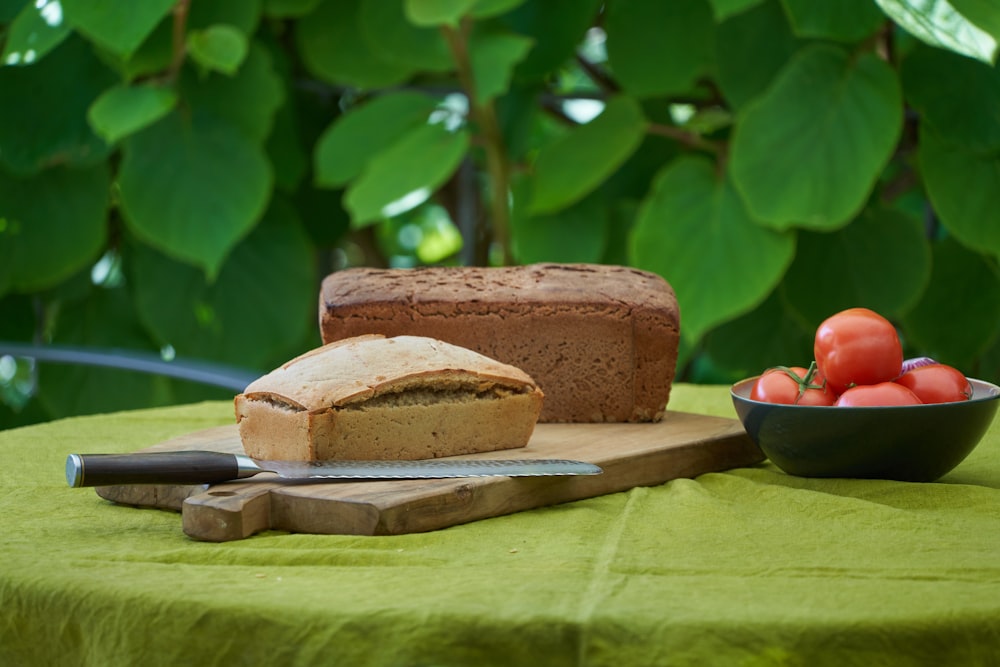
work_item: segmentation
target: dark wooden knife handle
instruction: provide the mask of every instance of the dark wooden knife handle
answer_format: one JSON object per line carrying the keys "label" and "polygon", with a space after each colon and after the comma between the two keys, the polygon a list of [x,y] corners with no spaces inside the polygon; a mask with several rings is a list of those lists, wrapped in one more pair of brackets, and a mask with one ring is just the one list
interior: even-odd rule
{"label": "dark wooden knife handle", "polygon": [[72,487],[167,483],[192,484],[212,483],[235,479],[239,476],[238,461],[234,454],[206,451],[184,451],[180,452],[129,454],[72,454],[67,458],[66,467],[67,482]]}

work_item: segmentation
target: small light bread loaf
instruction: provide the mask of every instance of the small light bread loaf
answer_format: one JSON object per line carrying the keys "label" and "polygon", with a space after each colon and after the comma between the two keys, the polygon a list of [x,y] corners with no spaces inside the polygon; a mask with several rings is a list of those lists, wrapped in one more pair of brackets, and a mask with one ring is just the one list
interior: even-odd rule
{"label": "small light bread loaf", "polygon": [[334,342],[303,354],[250,384],[234,401],[240,435],[247,454],[255,458],[280,460],[371,459],[424,459],[526,446],[542,408],[543,394],[529,375],[515,367],[503,364],[473,351],[427,337],[363,335]]}

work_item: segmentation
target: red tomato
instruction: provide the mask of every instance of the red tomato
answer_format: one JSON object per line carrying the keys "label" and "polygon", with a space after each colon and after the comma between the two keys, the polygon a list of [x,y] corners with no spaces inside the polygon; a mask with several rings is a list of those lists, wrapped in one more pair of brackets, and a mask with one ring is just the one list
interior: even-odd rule
{"label": "red tomato", "polygon": [[826,378],[831,391],[838,395],[852,385],[870,385],[890,381],[900,375],[903,361],[903,350],[895,327],[886,319],[873,311],[863,308],[852,308],[838,313],[828,318],[817,329],[814,342],[814,353],[817,366]]}
{"label": "red tomato", "polygon": [[962,372],[950,366],[941,363],[914,368],[898,377],[895,382],[910,389],[923,403],[941,403],[962,401],[970,399],[972,395],[972,386]]}
{"label": "red tomato", "polygon": [[807,368],[797,367],[786,368],[780,367],[766,370],[755,383],[751,391],[750,399],[763,402],[819,406],[831,406],[836,398],[825,386],[822,376],[815,369],[807,384],[805,380],[809,372]]}
{"label": "red tomato", "polygon": [[835,404],[840,407],[893,406],[918,405],[922,402],[913,392],[899,384],[890,381],[867,385],[860,385],[849,388],[840,395]]}

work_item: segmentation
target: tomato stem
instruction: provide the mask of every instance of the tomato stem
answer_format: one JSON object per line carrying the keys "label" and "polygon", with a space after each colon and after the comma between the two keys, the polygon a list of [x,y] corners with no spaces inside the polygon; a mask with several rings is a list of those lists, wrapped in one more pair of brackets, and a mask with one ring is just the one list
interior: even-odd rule
{"label": "tomato stem", "polygon": [[800,376],[788,366],[780,366],[772,367],[773,370],[781,371],[794,380],[798,386],[798,395],[796,401],[797,404],[807,390],[812,389],[824,390],[826,386],[825,378],[822,383],[812,382],[818,373],[818,368],[816,362],[812,360],[804,376]]}

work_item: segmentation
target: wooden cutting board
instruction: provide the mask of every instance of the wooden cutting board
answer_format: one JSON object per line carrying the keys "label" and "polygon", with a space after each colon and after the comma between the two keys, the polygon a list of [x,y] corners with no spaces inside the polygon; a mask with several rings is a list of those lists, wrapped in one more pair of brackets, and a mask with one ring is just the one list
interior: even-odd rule
{"label": "wooden cutting board", "polygon": [[[211,485],[128,485],[97,487],[100,497],[123,504],[181,511],[183,531],[195,540],[234,541],[268,529],[321,534],[389,535],[430,531],[480,519],[662,483],[674,479],[756,464],[765,458],[735,419],[668,411],[662,422],[651,424],[538,424],[527,448],[469,455],[454,458],[565,458],[591,462],[604,468],[601,475],[572,477],[495,477],[419,480],[306,482],[282,480],[267,472],[247,479]],[[172,439],[143,450],[147,452],[196,449],[244,453],[235,424],[208,429]]]}

